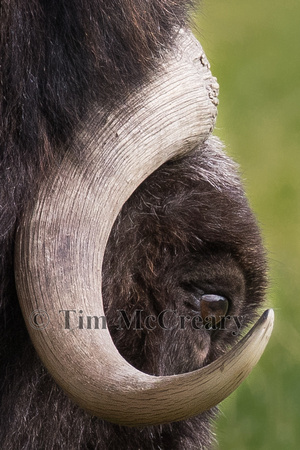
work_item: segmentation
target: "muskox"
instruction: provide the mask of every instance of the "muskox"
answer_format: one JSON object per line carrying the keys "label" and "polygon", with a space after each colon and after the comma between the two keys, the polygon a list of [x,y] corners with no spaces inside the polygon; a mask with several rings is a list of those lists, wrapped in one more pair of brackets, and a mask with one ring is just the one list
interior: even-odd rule
{"label": "muskox", "polygon": [[1,78],[1,180],[0,203],[1,270],[0,293],[1,364],[0,441],[4,449],[176,449],[209,448],[212,442],[211,423],[219,402],[233,391],[248,374],[263,352],[272,328],[272,312],[266,312],[246,337],[236,344],[240,332],[254,319],[263,300],[266,286],[266,260],[259,230],[242,188],[235,164],[225,155],[218,139],[211,136],[216,116],[218,85],[212,76],[202,48],[188,30],[188,13],[192,2],[179,0],[130,0],[102,1],[30,0],[26,2],[10,1],[2,3],[0,20]]}

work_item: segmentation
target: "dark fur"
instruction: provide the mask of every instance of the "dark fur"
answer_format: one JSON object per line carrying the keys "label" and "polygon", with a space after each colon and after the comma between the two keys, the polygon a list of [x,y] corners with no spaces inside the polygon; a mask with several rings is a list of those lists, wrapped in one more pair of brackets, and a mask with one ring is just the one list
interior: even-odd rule
{"label": "dark fur", "polygon": [[[62,449],[196,449],[207,447],[211,440],[210,421],[215,413],[211,411],[184,422],[141,429],[121,428],[90,416],[74,405],[56,385],[40,363],[28,337],[16,297],[13,270],[14,233],[22,210],[31,199],[41,177],[72,140],[75,127],[94,102],[100,102],[108,108],[116,108],[127,91],[146,81],[149,74],[155,67],[156,56],[172,42],[175,27],[185,23],[187,6],[191,3],[178,0],[85,1],[42,0],[1,2],[0,35],[1,69],[0,212],[0,445],[7,450]],[[233,323],[224,331],[192,330],[190,326],[183,330],[119,330],[115,322],[117,309],[126,309],[129,316],[136,308],[155,315],[165,309],[173,309],[184,315],[190,314],[189,300],[196,288],[228,297],[230,302],[229,314],[243,316],[243,326],[252,319],[258,305],[262,302],[265,283],[265,260],[258,229],[230,162],[222,153],[216,140],[212,139],[187,157],[167,163],[142,184],[124,206],[114,226],[105,255],[103,279],[104,301],[113,338],[122,355],[135,366],[148,373],[167,374],[189,371],[207,364],[221,354],[235,340]]]}

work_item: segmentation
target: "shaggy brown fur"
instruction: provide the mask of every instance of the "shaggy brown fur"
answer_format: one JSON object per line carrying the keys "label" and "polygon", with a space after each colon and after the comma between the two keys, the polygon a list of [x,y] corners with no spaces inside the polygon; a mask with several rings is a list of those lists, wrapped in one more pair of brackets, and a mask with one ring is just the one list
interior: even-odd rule
{"label": "shaggy brown fur", "polygon": [[[71,402],[49,376],[37,357],[28,336],[17,301],[13,271],[14,234],[23,209],[33,196],[41,176],[63,152],[72,139],[76,125],[94,102],[100,102],[108,108],[116,108],[126,92],[147,80],[148,75],[155,67],[156,56],[172,43],[174,30],[186,22],[186,11],[191,2],[176,0],[74,0],[70,2],[63,0],[7,0],[0,3],[0,84],[1,88],[0,187],[0,443],[5,450],[112,449],[196,449],[209,447],[211,440],[210,421],[215,413],[211,411],[184,422],[140,429],[124,428],[91,417]],[[265,283],[265,262],[259,231],[236,175],[234,166],[224,155],[217,140],[211,139],[200,148],[180,160],[168,162],[142,184],[124,206],[112,230],[105,256],[103,279],[104,300],[111,333],[119,350],[132,364],[148,373],[167,374],[189,371],[207,364],[221,354],[227,345],[236,340],[234,323],[229,321],[225,330],[192,329],[192,327],[150,330],[143,321],[138,330],[122,328],[116,318],[120,309],[130,316],[137,310],[156,316],[163,310],[169,309],[183,315],[196,314],[191,305],[200,292],[225,296],[229,302],[228,314],[239,316],[244,326],[253,318],[257,306],[262,302]]]}

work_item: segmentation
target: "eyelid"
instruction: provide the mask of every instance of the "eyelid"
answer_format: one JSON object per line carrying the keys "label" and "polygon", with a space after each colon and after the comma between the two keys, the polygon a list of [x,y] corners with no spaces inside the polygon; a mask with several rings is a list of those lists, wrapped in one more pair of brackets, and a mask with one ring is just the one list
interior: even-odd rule
{"label": "eyelid", "polygon": [[204,290],[198,286],[197,285],[196,283],[192,282],[182,282],[180,285],[181,288],[188,292],[195,293],[195,291],[201,295],[205,294],[204,293]]}

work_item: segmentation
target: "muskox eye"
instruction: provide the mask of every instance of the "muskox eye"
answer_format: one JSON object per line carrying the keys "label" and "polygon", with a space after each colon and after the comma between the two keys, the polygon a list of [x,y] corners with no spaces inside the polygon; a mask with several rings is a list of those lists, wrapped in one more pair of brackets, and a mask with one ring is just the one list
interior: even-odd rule
{"label": "muskox eye", "polygon": [[205,294],[203,290],[194,287],[185,290],[189,290],[191,294],[188,301],[185,301],[185,305],[193,311],[199,313],[203,320],[213,318],[214,324],[218,324],[226,314],[228,310],[229,306],[229,302],[227,298],[223,296],[214,294]]}
{"label": "muskox eye", "polygon": [[228,300],[224,297],[219,295],[209,294],[205,294],[201,296],[200,303],[200,311],[202,319],[213,318],[215,319],[215,324],[219,323],[226,314],[228,310]]}

